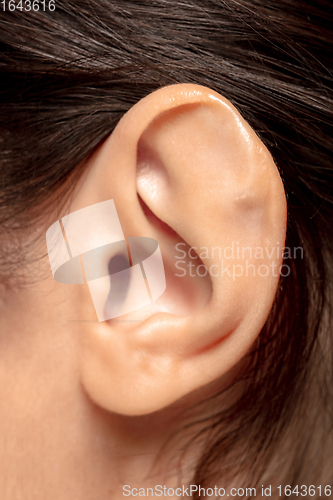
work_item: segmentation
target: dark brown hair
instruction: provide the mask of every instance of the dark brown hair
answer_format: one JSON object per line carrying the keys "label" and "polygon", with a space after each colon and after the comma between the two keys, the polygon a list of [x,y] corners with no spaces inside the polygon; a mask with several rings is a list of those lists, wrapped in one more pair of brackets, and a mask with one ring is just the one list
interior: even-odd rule
{"label": "dark brown hair", "polygon": [[[61,187],[73,173],[79,174],[86,159],[111,132],[122,115],[141,98],[162,86],[182,82],[206,85],[227,97],[239,110],[269,149],[278,167],[284,183],[288,205],[287,247],[304,247],[304,257],[290,260],[291,275],[281,279],[275,302],[267,322],[247,359],[248,366],[242,395],[230,409],[216,412],[201,424],[205,446],[193,480],[202,486],[214,484],[216,478],[242,477],[245,486],[270,483],[279,478],[280,484],[329,484],[332,479],[333,340],[331,331],[332,277],[332,152],[333,146],[332,105],[333,14],[331,2],[323,0],[153,0],[56,0],[55,12],[1,12],[0,111],[0,227],[8,229],[27,222],[24,214],[31,213]],[[8,261],[3,254],[3,269],[8,268]]]}

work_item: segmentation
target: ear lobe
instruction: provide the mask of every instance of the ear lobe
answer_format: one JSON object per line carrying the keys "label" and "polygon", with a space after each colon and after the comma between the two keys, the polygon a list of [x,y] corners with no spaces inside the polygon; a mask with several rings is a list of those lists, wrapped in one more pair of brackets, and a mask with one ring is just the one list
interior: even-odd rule
{"label": "ear lobe", "polygon": [[[282,257],[275,249],[285,241],[286,205],[282,182],[272,158],[260,140],[234,107],[225,99],[209,89],[193,85],[174,85],[155,92],[138,103],[124,116],[110,137],[93,157],[87,174],[77,190],[71,211],[113,198],[125,237],[151,237],[159,242],[166,271],[167,290],[160,299],[143,309],[116,321],[83,324],[80,339],[80,377],[86,391],[94,402],[111,411],[135,415],[156,411],[227,373],[245,355],[267,319],[276,291]],[[262,258],[255,257],[255,248],[261,248]],[[91,300],[88,295],[79,300]]]}

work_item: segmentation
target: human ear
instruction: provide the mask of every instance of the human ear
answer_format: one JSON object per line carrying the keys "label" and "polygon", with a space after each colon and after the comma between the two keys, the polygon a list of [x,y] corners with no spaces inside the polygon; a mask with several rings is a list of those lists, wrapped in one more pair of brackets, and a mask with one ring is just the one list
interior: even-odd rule
{"label": "human ear", "polygon": [[[94,402],[107,410],[129,415],[144,414],[159,410],[197,389],[217,379],[232,369],[247,352],[262,329],[272,306],[279,278],[282,255],[277,249],[284,245],[286,226],[286,202],[281,178],[269,152],[252,129],[228,100],[207,88],[190,84],[181,84],[163,88],[142,99],[125,114],[111,135],[95,153],[74,193],[70,212],[113,199],[125,237],[153,237],[160,245],[166,276],[166,289],[161,297],[142,309],[109,321],[82,322],[79,340],[79,375],[86,392]],[[72,292],[72,300],[88,312],[91,301],[87,285],[78,285]],[[179,256],[185,254],[181,267]]]}

